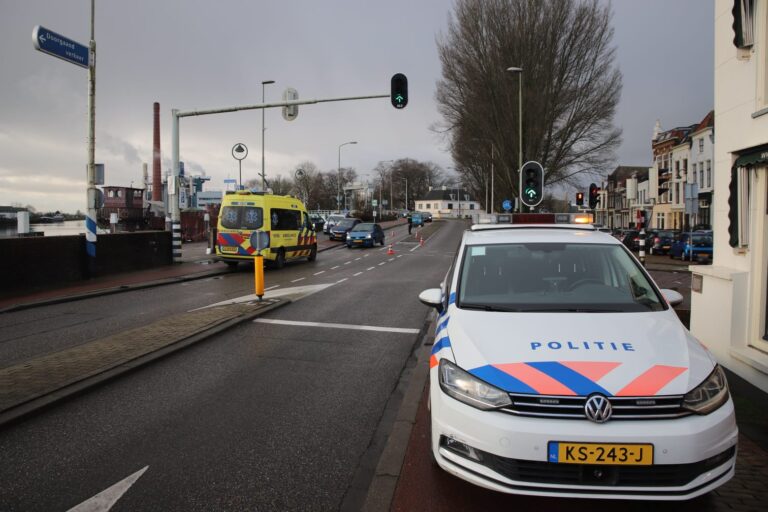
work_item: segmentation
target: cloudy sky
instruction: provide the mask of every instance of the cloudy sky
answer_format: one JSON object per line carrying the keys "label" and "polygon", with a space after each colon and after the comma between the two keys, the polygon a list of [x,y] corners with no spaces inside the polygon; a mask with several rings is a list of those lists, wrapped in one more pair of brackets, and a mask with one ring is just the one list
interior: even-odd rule
{"label": "cloudy sky", "polygon": [[[297,120],[284,122],[279,109],[266,110],[266,176],[289,175],[299,162],[312,161],[322,170],[336,169],[339,144],[354,140],[359,143],[342,148],[342,166],[352,166],[363,176],[380,161],[409,157],[451,167],[450,154],[429,127],[439,120],[433,94],[441,72],[434,39],[446,29],[453,0],[292,0],[96,0],[97,81],[96,160],[105,164],[108,185],[139,185],[143,161],[152,164],[152,102],[161,103],[161,139],[164,171],[171,166],[170,109],[188,110],[260,103],[264,79],[277,82],[266,87],[266,101],[277,101],[286,87],[296,87],[302,99],[388,94],[391,74],[402,72],[409,78],[409,105],[397,111],[384,99],[302,106]],[[33,50],[32,28],[38,24],[84,44],[88,41],[90,0],[0,0],[0,205],[31,204],[39,210],[74,211],[85,207],[86,123],[87,70]],[[665,128],[696,123],[713,107],[713,0],[614,0],[613,5],[618,64],[624,76],[624,89],[616,121],[625,133],[616,164],[650,165],[650,136],[657,117]],[[181,158],[193,173],[203,172],[212,178],[206,189],[223,189],[223,179],[237,176],[237,162],[230,156],[233,143],[244,142],[251,152],[243,164],[243,180],[257,177],[261,163],[261,112],[256,110],[181,120]]]}

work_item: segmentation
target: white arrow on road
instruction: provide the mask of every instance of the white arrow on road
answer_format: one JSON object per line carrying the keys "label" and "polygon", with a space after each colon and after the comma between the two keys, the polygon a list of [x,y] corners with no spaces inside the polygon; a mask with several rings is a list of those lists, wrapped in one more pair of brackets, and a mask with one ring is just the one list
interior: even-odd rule
{"label": "white arrow on road", "polygon": [[149,467],[145,467],[82,503],[70,509],[68,512],[108,512],[122,496],[143,474]]}

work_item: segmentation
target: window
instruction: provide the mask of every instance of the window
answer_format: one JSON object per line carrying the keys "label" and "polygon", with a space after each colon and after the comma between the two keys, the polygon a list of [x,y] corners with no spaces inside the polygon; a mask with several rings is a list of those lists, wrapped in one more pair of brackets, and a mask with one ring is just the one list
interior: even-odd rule
{"label": "window", "polygon": [[263,223],[262,213],[262,209],[257,207],[225,206],[220,213],[222,227],[229,229],[247,229],[251,230],[260,229]]}
{"label": "window", "polygon": [[452,203],[448,203],[447,207],[448,207],[449,210],[452,210],[453,209],[453,205]]}
{"label": "window", "polygon": [[702,138],[700,139],[698,139],[698,149],[699,153],[703,153],[704,149],[704,139]]}
{"label": "window", "polygon": [[704,175],[704,165],[702,162],[699,167],[699,181],[700,187],[704,187],[705,186]]}
{"label": "window", "polygon": [[271,211],[271,230],[296,230],[300,229],[300,213],[298,210],[280,209],[273,208]]}
{"label": "window", "polygon": [[423,210],[423,203],[418,203],[417,206],[417,208],[421,210],[422,208]]}
{"label": "window", "polygon": [[749,167],[740,167],[738,170],[738,187],[739,203],[738,214],[739,218],[738,225],[739,246],[748,247],[749,243],[750,209],[750,198]]}
{"label": "window", "polygon": [[734,4],[734,20],[733,24],[734,32],[734,43],[737,48],[750,48],[754,43],[754,26],[755,0],[735,0]]}
{"label": "window", "polygon": [[475,207],[474,203],[470,203],[469,208],[470,210],[474,210],[475,208]]}
{"label": "window", "polygon": [[711,187],[712,185],[711,161],[712,160],[707,160],[706,163],[706,177],[707,187]]}
{"label": "window", "polygon": [[426,203],[426,206],[425,207],[427,210],[431,209],[431,205],[430,203]]}
{"label": "window", "polygon": [[656,223],[656,227],[659,229],[664,229],[664,214],[662,213],[658,213],[657,216]]}
{"label": "window", "polygon": [[694,163],[692,165],[692,174],[693,182],[695,183],[697,180],[697,165],[698,164]]}

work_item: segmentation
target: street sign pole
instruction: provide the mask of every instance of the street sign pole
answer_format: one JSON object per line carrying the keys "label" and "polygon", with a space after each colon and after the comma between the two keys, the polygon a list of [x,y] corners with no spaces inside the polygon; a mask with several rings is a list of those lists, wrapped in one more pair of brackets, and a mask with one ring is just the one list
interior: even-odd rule
{"label": "street sign pole", "polygon": [[95,95],[96,52],[94,14],[95,8],[95,0],[91,0],[90,32],[88,74],[88,144],[87,151],[88,155],[87,174],[87,207],[86,230],[86,249],[88,256],[89,273],[95,273],[96,265],[97,219],[97,190],[95,184]]}

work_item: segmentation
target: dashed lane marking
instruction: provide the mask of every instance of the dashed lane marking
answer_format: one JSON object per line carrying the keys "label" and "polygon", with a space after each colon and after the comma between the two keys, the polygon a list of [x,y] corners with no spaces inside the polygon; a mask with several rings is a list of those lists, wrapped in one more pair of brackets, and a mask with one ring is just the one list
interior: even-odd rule
{"label": "dashed lane marking", "polygon": [[383,262],[379,263],[379,266],[385,265],[386,263],[387,262]]}
{"label": "dashed lane marking", "polygon": [[309,327],[318,327],[344,329],[369,331],[386,332],[408,334],[418,334],[421,330],[413,328],[402,328],[364,325],[344,324],[331,323],[309,322],[261,318],[257,318],[252,321],[255,323],[263,323],[281,325],[285,325]]}
{"label": "dashed lane marking", "polygon": [[360,275],[364,272],[358,272],[354,274],[353,277],[355,277]]}
{"label": "dashed lane marking", "polygon": [[291,283],[295,283],[301,281],[305,279],[305,277],[302,277],[291,281]]}
{"label": "dashed lane marking", "polygon": [[315,276],[319,275],[324,273],[326,271],[319,271],[319,272],[312,274]]}
{"label": "dashed lane marking", "polygon": [[390,262],[394,261],[395,258],[389,258],[388,261]]}
{"label": "dashed lane marking", "polygon": [[346,265],[347,265],[351,263],[351,261],[348,261],[343,264]]}
{"label": "dashed lane marking", "polygon": [[402,255],[397,255],[396,258],[400,258],[404,255],[400,254]]}
{"label": "dashed lane marking", "polygon": [[359,257],[354,260],[354,261],[358,261],[362,259],[363,258]]}
{"label": "dashed lane marking", "polygon": [[332,270],[336,269],[340,267],[338,264],[337,266],[331,267],[330,271],[331,270]]}
{"label": "dashed lane marking", "polygon": [[281,285],[277,284],[279,285],[275,285],[264,289],[264,291],[268,291],[279,287]]}
{"label": "dashed lane marking", "polygon": [[344,278],[342,279],[337,281],[336,283],[338,284],[343,282],[347,280],[348,280],[348,278]]}
{"label": "dashed lane marking", "polygon": [[368,267],[370,268],[366,269],[368,271],[372,270],[376,267]]}

